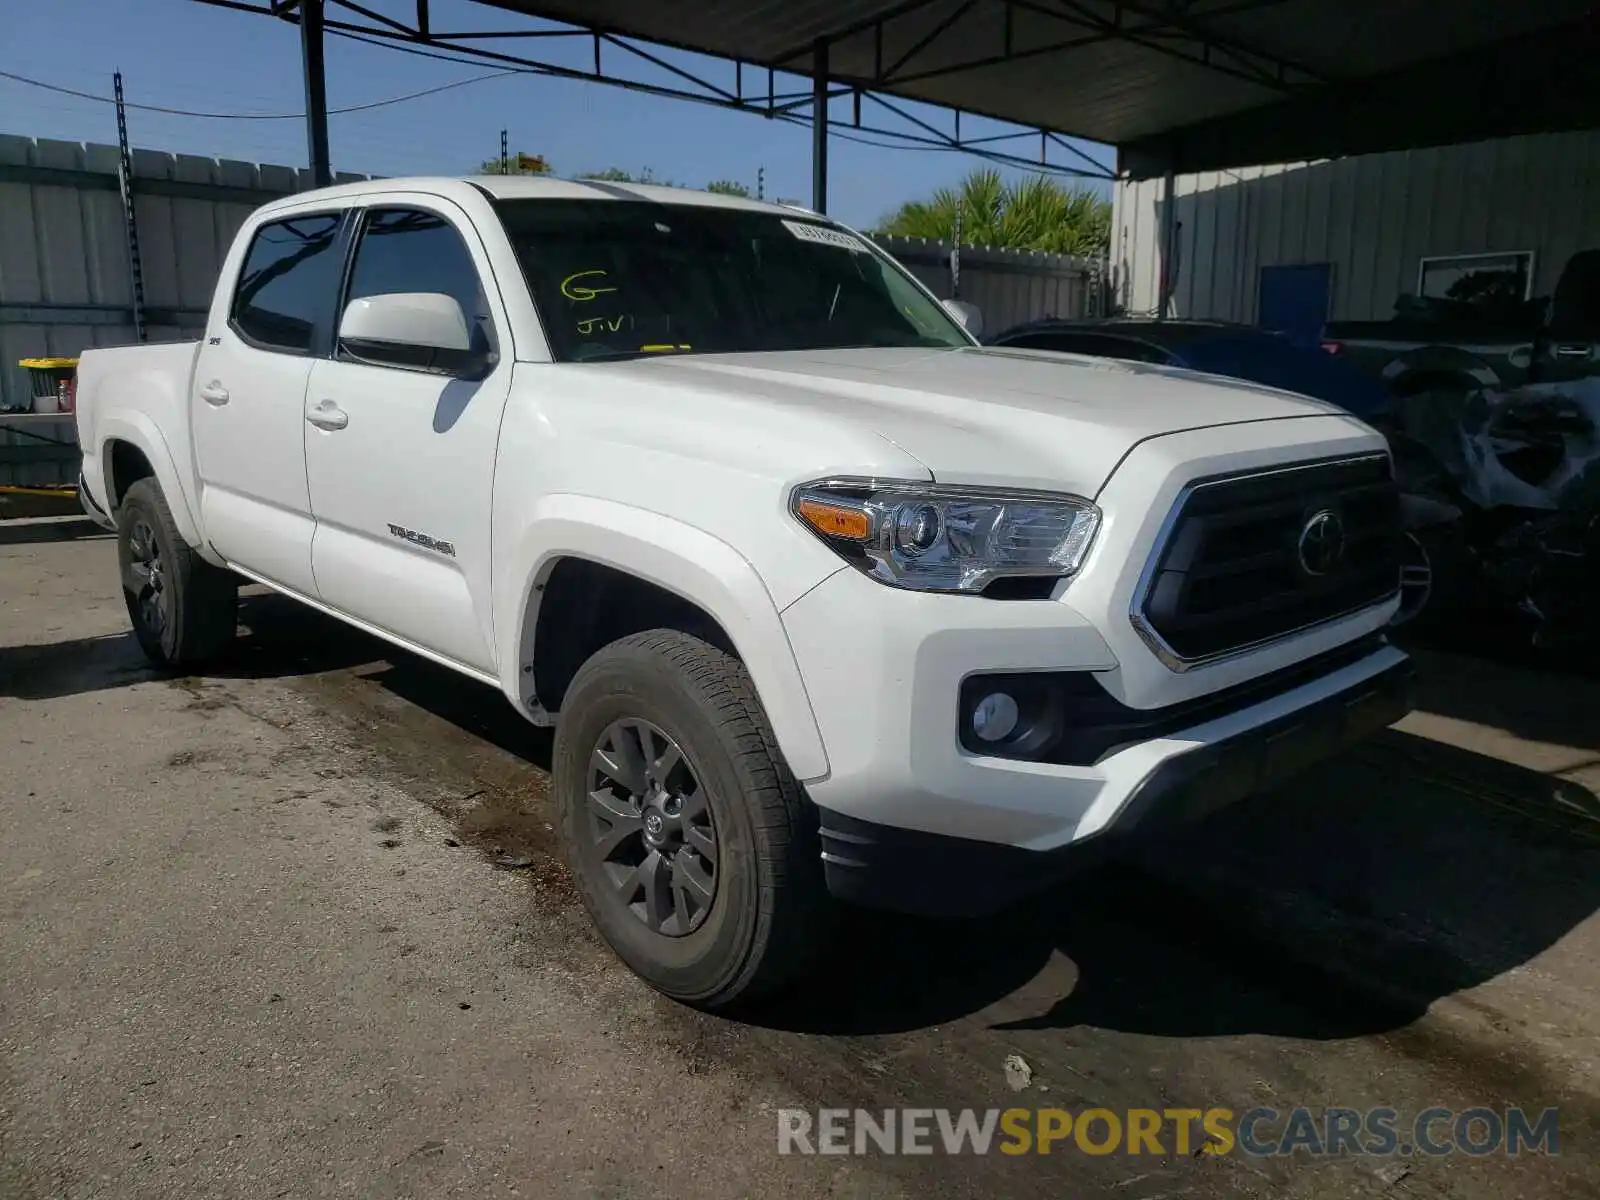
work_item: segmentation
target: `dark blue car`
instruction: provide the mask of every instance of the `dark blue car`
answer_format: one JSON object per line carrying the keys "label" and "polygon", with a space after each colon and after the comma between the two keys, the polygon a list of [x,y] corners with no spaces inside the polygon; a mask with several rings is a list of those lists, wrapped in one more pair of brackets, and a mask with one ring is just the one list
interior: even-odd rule
{"label": "dark blue car", "polygon": [[1144,362],[1232,377],[1301,394],[1330,403],[1364,420],[1380,420],[1389,414],[1392,400],[1382,384],[1320,349],[1300,346],[1272,331],[1237,324],[1178,320],[1049,320],[1017,326],[987,340],[992,345],[1066,352]]}

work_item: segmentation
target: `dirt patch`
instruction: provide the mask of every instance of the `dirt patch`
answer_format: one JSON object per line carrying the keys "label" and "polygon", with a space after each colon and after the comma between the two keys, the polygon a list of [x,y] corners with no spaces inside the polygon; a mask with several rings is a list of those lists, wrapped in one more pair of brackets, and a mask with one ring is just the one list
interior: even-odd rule
{"label": "dirt patch", "polygon": [[164,763],[166,767],[176,769],[202,765],[216,760],[219,756],[215,751],[203,749],[184,749],[176,752],[168,756]]}

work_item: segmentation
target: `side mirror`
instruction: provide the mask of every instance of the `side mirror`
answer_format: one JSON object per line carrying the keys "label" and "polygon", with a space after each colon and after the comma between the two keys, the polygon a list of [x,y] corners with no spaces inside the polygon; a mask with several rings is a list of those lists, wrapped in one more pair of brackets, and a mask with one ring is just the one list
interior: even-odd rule
{"label": "side mirror", "polygon": [[465,315],[458,301],[443,293],[384,293],[350,301],[339,325],[339,343],[354,356],[379,363],[437,371],[461,378],[480,378],[494,362],[494,355],[474,348]]}
{"label": "side mirror", "polygon": [[942,302],[943,307],[961,324],[963,328],[975,338],[981,337],[983,330],[982,312],[974,305],[957,299],[947,299]]}

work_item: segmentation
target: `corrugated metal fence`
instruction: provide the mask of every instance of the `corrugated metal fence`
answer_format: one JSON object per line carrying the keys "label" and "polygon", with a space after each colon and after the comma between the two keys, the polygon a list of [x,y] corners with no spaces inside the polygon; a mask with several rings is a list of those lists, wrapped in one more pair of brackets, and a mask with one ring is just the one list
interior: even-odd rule
{"label": "corrugated metal fence", "polygon": [[[994,333],[1021,322],[1049,316],[1066,317],[1101,315],[1105,267],[1101,260],[985,247],[962,246],[959,258],[959,298],[977,306],[982,312],[985,332]],[[891,236],[876,236],[873,241],[893,256],[942,300],[955,296],[950,243]]]}
{"label": "corrugated metal fence", "polygon": [[[29,393],[29,382],[15,362],[22,357],[75,356],[86,348],[134,342],[131,277],[118,179],[117,147],[0,135],[0,405],[18,405]],[[220,264],[241,222],[259,204],[311,186],[309,172],[277,166],[137,150],[132,152],[135,205],[141,250],[148,333],[153,342],[199,336]],[[341,181],[365,178],[342,174]]]}
{"label": "corrugated metal fence", "polygon": [[[1397,295],[1416,290],[1421,258],[1444,255],[1534,251],[1534,295],[1549,295],[1570,253],[1600,244],[1600,131],[1577,131],[1318,161],[1206,172],[1176,177],[1171,212],[1176,267],[1169,316],[1256,321],[1261,267],[1325,262],[1333,265],[1329,316],[1335,319],[1382,319],[1392,315]],[[1112,258],[1117,301],[1131,313],[1153,313],[1158,303],[1168,205],[1164,179],[1119,182],[1115,190]]]}

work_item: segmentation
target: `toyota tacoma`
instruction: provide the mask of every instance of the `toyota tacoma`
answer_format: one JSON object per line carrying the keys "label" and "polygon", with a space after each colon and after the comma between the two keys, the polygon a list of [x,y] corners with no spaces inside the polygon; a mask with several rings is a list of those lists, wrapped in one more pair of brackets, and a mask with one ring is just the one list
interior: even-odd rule
{"label": "toyota tacoma", "polygon": [[1191,818],[1271,785],[1406,712],[1410,664],[1383,634],[1398,596],[1396,492],[1384,439],[1359,420],[1315,399],[1150,365],[979,345],[962,306],[942,303],[864,236],[807,210],[661,187],[503,178],[382,180],[306,192],[261,207],[236,235],[199,342],[86,351],[77,374],[83,505],[116,535],[122,587],[138,644],[161,667],[188,670],[223,651],[235,634],[239,582],[251,580],[496,689],[531,723],[556,726],[552,788],[563,846],[587,909],[618,956],[661,992],[707,1008],[753,999],[796,977],[850,903],[933,914],[989,912],[1051,882],[1086,844]]}

